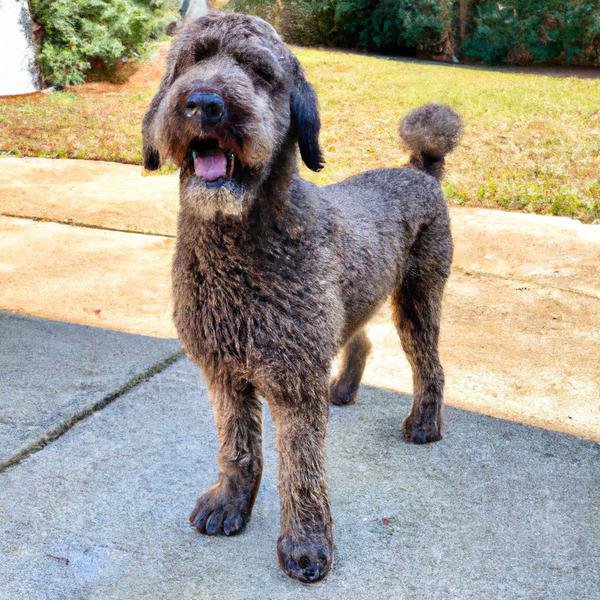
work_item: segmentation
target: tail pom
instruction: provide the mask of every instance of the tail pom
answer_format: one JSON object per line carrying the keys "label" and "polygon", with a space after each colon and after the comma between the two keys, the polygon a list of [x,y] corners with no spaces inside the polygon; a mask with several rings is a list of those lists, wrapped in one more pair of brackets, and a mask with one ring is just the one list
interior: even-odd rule
{"label": "tail pom", "polygon": [[453,150],[461,139],[463,129],[462,118],[448,106],[431,103],[420,107],[407,115],[400,123],[399,128],[400,137],[413,156],[434,159],[443,159],[445,155]]}

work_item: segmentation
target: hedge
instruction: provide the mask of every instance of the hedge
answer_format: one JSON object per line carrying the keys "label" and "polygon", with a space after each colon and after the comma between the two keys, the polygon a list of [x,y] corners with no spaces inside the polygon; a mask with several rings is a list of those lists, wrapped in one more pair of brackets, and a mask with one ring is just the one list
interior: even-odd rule
{"label": "hedge", "polygon": [[228,8],[258,15],[272,22],[289,43],[334,46],[388,52],[430,54],[454,54],[492,64],[508,64],[556,63],[600,65],[600,0],[506,0],[499,2],[465,0],[230,0]]}
{"label": "hedge", "polygon": [[489,64],[505,63],[522,64],[557,62],[600,65],[600,0],[507,0],[503,2],[481,2],[476,6],[475,27],[471,38],[465,42],[463,50],[466,55],[476,57]]}

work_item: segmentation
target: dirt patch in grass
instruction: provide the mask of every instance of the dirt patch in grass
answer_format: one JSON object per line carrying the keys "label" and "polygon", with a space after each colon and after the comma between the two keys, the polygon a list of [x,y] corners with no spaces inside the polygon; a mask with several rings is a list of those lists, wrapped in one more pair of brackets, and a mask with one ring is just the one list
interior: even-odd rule
{"label": "dirt patch in grass", "polygon": [[[444,188],[451,203],[572,216],[589,222],[600,217],[600,183],[599,179],[600,139],[599,80],[492,71],[384,58],[331,50],[295,48],[320,96],[323,126],[321,138],[327,161],[326,169],[318,175],[304,171],[305,177],[324,185],[369,168],[403,165],[407,158],[398,141],[396,129],[399,117],[420,104],[432,101],[449,103],[464,116],[466,127],[464,143],[450,158]],[[0,100],[0,151],[18,155],[92,159],[136,163],[141,161],[140,121],[161,77],[166,47],[161,45],[147,62],[131,67],[131,74],[124,83],[93,82],[55,94]]]}

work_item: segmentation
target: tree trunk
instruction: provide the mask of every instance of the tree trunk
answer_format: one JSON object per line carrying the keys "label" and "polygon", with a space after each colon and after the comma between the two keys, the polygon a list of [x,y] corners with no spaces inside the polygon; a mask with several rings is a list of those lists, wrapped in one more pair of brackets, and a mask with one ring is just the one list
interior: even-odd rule
{"label": "tree trunk", "polygon": [[459,34],[461,42],[464,42],[469,36],[471,34],[472,28],[473,10],[474,0],[459,0]]}
{"label": "tree trunk", "polygon": [[444,30],[442,34],[442,52],[446,60],[453,62],[458,62],[454,46],[453,33],[453,27],[452,20],[453,22],[452,0],[443,0],[441,3],[441,11],[440,18],[444,25]]}

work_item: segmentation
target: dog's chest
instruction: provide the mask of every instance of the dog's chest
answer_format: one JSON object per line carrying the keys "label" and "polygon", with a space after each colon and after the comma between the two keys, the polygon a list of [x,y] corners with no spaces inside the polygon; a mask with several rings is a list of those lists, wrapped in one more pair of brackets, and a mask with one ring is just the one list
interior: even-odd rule
{"label": "dog's chest", "polygon": [[181,263],[182,251],[178,251],[173,275],[175,310],[175,323],[183,346],[194,360],[206,366],[217,365],[240,371],[249,379],[256,370],[284,370],[300,363],[322,361],[328,353],[332,336],[331,325],[326,318],[327,289],[312,272],[310,261],[299,261],[292,247],[276,244],[265,247],[250,246],[245,247],[226,239],[222,239],[208,248],[205,244],[196,246]]}

